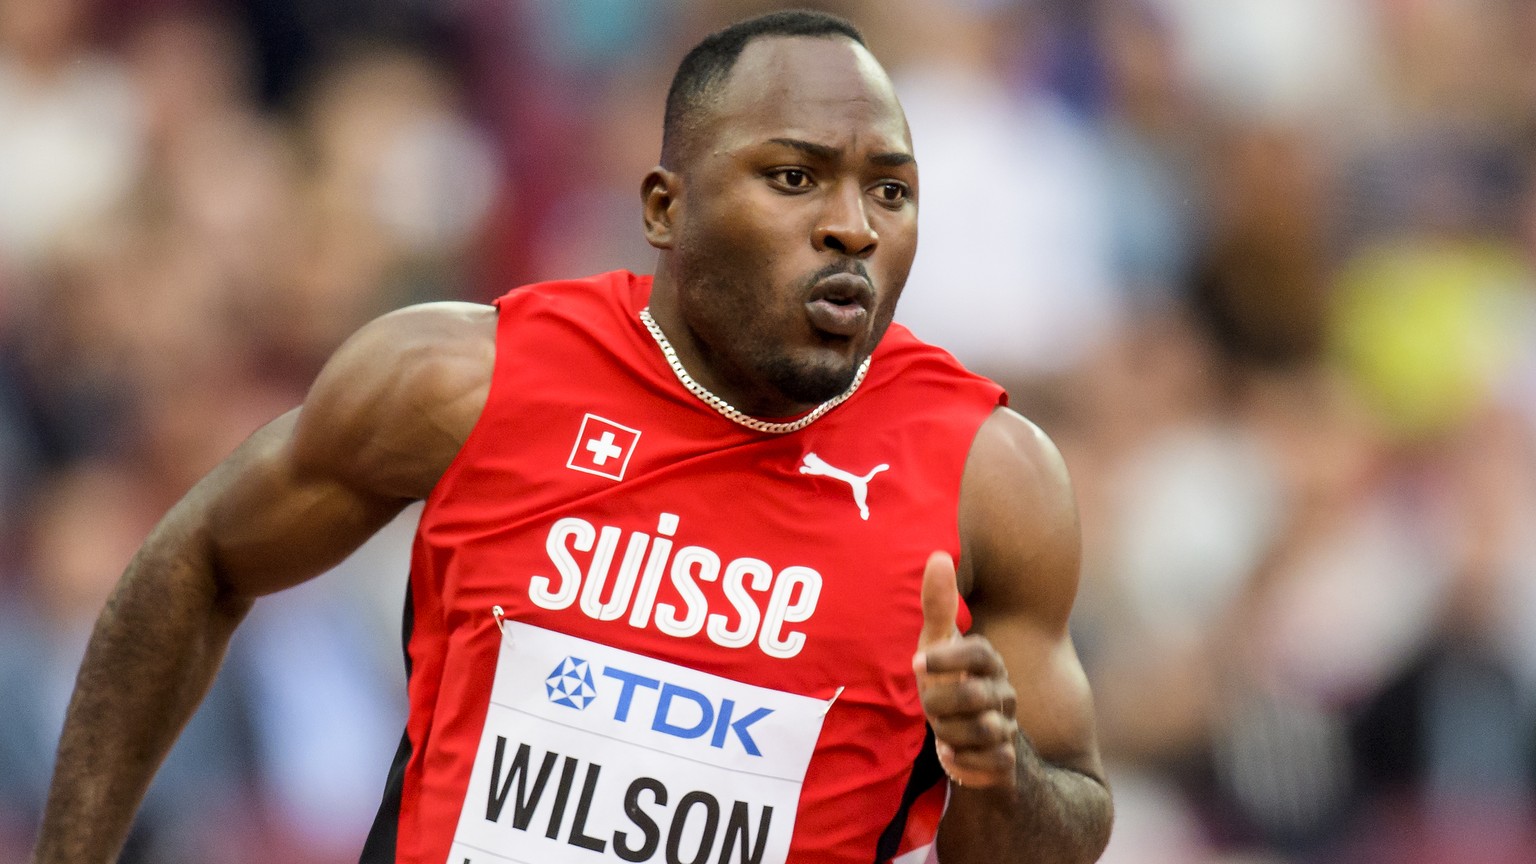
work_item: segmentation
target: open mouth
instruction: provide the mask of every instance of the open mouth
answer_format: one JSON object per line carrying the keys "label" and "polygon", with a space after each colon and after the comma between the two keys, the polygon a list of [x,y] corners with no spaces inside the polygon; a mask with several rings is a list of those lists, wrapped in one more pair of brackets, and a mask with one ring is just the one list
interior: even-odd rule
{"label": "open mouth", "polygon": [[873,292],[867,280],[853,273],[837,273],[817,282],[806,305],[808,319],[814,328],[826,334],[845,337],[856,336],[866,328],[873,302]]}

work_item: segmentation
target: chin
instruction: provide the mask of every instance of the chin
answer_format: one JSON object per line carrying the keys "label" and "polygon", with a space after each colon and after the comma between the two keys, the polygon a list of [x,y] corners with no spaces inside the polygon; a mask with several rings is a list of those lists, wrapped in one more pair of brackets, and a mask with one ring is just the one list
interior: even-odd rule
{"label": "chin", "polygon": [[812,405],[827,401],[845,392],[851,385],[857,374],[859,360],[825,364],[796,363],[789,361],[772,365],[769,369],[769,380],[777,390],[790,400],[801,404]]}

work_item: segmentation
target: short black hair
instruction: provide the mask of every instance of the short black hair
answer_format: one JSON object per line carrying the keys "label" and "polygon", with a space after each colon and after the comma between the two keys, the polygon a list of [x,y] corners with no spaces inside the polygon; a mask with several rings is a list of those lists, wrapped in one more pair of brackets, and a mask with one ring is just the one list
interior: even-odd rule
{"label": "short black hair", "polygon": [[664,166],[673,167],[679,155],[680,140],[694,123],[697,113],[726,80],[743,50],[754,40],[765,37],[796,37],[847,38],[867,48],[862,33],[849,21],[826,12],[798,9],[772,12],[735,23],[704,38],[684,56],[672,80],[666,100],[661,158]]}

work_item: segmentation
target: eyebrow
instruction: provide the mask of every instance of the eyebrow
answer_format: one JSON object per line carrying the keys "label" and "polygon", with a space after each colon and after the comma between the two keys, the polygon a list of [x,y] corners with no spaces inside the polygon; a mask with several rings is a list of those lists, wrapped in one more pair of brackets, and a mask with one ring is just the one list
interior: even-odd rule
{"label": "eyebrow", "polygon": [[[802,152],[814,158],[829,161],[836,159],[842,153],[839,149],[825,144],[790,138],[771,138],[769,143],[785,146]],[[916,159],[909,153],[893,151],[872,154],[868,161],[881,167],[897,167],[914,163]]]}

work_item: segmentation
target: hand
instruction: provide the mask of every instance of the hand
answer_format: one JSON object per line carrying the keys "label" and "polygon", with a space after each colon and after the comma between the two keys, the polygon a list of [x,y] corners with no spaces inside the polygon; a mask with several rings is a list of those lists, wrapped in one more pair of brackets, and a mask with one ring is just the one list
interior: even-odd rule
{"label": "hand", "polygon": [[999,654],[983,636],[960,636],[955,624],[959,601],[954,561],[946,552],[934,552],[926,563],[922,588],[923,626],[913,664],[924,712],[935,734],[939,761],[950,778],[961,786],[1009,788],[1017,785],[1017,748],[1016,695]]}

